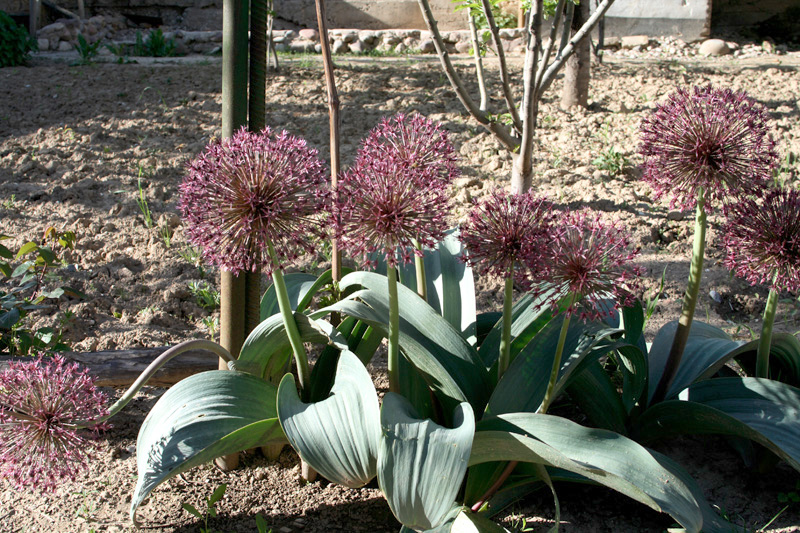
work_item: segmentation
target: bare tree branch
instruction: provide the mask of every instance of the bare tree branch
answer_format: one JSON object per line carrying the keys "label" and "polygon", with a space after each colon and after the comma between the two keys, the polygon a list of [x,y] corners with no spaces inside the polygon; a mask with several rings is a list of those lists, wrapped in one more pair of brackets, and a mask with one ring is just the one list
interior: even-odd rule
{"label": "bare tree branch", "polygon": [[543,75],[550,59],[559,27],[560,26],[566,0],[559,0],[556,9],[548,41],[540,61],[533,86],[537,95],[541,94],[538,90]]}
{"label": "bare tree branch", "polygon": [[556,74],[566,60],[571,56],[575,49],[576,44],[588,34],[597,22],[607,11],[612,5],[614,0],[604,0],[590,17],[564,48],[559,56],[556,57],[551,65],[547,68],[542,79],[541,85],[538,90],[540,96],[549,86],[552,82]]}
{"label": "bare tree branch", "polygon": [[485,80],[479,40],[474,16],[467,10],[468,21],[473,48],[474,57],[476,66],[476,72],[480,94],[480,110],[485,113],[488,113],[488,97]]}
{"label": "bare tree branch", "polygon": [[490,118],[487,112],[482,112],[469,95],[449,56],[434,18],[428,0],[418,0],[425,22],[433,36],[436,50],[449,81],[457,96],[469,114],[490,131],[509,151],[515,151],[520,141],[510,134],[506,127]]}
{"label": "bare tree branch", "polygon": [[539,60],[539,55],[541,48],[541,37],[539,33],[542,17],[543,0],[534,0],[527,30],[528,34],[528,43],[526,49],[525,64],[523,74],[523,83],[524,91],[521,109],[522,113],[523,129],[519,151],[513,161],[512,181],[511,186],[513,192],[521,193],[529,189],[531,177],[524,169],[530,169],[532,165],[534,138],[534,133],[536,126],[536,119],[538,112],[538,96],[534,90],[535,73]]}
{"label": "bare tree branch", "polygon": [[483,9],[489,28],[498,58],[500,79],[501,79],[503,95],[508,111],[511,116],[514,128],[516,132],[521,133],[523,129],[514,99],[511,91],[505,53],[499,36],[499,32],[491,10],[491,5],[489,0],[482,0]]}

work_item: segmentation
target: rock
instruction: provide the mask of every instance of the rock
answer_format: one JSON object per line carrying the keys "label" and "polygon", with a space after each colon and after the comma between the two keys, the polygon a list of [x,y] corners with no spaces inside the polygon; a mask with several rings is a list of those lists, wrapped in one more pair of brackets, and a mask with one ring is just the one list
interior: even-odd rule
{"label": "rock", "polygon": [[706,56],[720,56],[730,54],[731,50],[725,41],[720,39],[710,39],[705,41],[700,45],[699,54]]}
{"label": "rock", "polygon": [[721,304],[723,300],[722,296],[715,290],[711,289],[709,293],[709,297],[715,302],[719,304]]}
{"label": "rock", "polygon": [[621,48],[632,49],[638,46],[641,47],[645,47],[649,45],[650,40],[648,36],[644,35],[638,35],[634,36],[626,36],[621,38]]}
{"label": "rock", "polygon": [[762,43],[761,47],[763,51],[770,54],[775,52],[775,46],[774,42],[770,39],[765,39]]}
{"label": "rock", "polygon": [[299,30],[299,37],[303,40],[316,41],[320,38],[317,30],[309,28]]}
{"label": "rock", "polygon": [[472,49],[472,43],[468,41],[460,41],[454,44],[457,52],[460,53],[464,54],[469,53]]}
{"label": "rock", "polygon": [[684,213],[680,211],[670,211],[667,215],[667,220],[674,221],[680,221],[684,219],[685,217]]}
{"label": "rock", "polygon": [[37,40],[37,45],[39,50],[41,51],[48,50],[49,46],[49,40],[44,38],[40,38],[38,39]]}
{"label": "rock", "polygon": [[349,44],[349,48],[351,52],[359,54],[364,52],[368,48],[363,40],[357,40]]}
{"label": "rock", "polygon": [[401,42],[394,48],[394,52],[398,54],[402,54],[406,52],[407,50],[407,46]]}
{"label": "rock", "polygon": [[69,42],[65,41],[60,41],[58,45],[58,51],[64,52],[65,51],[70,51],[74,48]]}
{"label": "rock", "polygon": [[419,46],[421,53],[435,53],[435,45],[434,41],[430,39],[427,39],[420,42]]}
{"label": "rock", "polygon": [[349,48],[348,44],[341,40],[337,40],[332,43],[331,49],[332,54],[343,54],[349,52]]}

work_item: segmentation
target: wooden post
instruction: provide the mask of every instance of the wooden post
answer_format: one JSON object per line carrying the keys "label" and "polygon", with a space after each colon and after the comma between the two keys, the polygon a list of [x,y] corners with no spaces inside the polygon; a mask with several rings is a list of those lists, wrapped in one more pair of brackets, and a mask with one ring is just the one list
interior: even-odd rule
{"label": "wooden post", "polygon": [[29,0],[29,31],[31,38],[36,38],[36,33],[39,29],[41,9],[41,0]]}

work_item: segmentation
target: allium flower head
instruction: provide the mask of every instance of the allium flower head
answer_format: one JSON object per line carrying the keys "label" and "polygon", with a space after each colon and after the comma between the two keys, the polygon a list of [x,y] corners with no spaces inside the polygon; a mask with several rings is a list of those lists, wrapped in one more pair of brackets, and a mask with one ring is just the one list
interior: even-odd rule
{"label": "allium flower head", "polygon": [[74,480],[77,473],[88,466],[89,460],[98,447],[94,439],[98,432],[107,428],[107,424],[93,424],[89,431],[78,429],[74,423],[96,420],[108,413],[106,395],[97,390],[91,377],[75,363],[67,363],[60,355],[46,362],[41,358],[33,362],[11,362],[7,370],[0,373],[0,474],[18,489],[31,488],[53,492],[63,480]]}
{"label": "allium flower head", "polygon": [[514,268],[513,274],[517,283],[524,288],[529,288],[531,270],[537,270],[534,264],[542,257],[541,252],[545,247],[550,223],[552,219],[552,205],[543,198],[537,197],[530,193],[510,194],[502,190],[496,190],[484,199],[475,201],[466,221],[460,226],[460,239],[467,250],[466,261],[482,275],[489,273],[504,278],[508,276],[510,269]]}
{"label": "allium flower head", "polygon": [[553,311],[558,313],[558,300],[569,295],[575,295],[575,302],[565,311],[567,315],[579,313],[582,320],[592,320],[606,316],[609,312],[599,303],[604,299],[613,298],[615,308],[631,305],[635,299],[633,292],[638,288],[640,269],[629,264],[640,252],[631,248],[629,239],[625,229],[616,225],[603,222],[599,216],[585,211],[565,212],[558,217],[552,226],[549,249],[539,271],[541,278],[547,285],[541,286],[540,291],[554,290],[558,296],[553,302]]}
{"label": "allium flower head", "polygon": [[457,158],[454,148],[449,141],[447,132],[437,123],[417,113],[406,115],[401,113],[385,119],[368,134],[360,148],[356,166],[371,166],[379,172],[399,174],[410,177],[424,184],[434,179],[441,179],[448,183],[460,175],[460,171],[456,164]]}
{"label": "allium flower head", "polygon": [[[364,142],[353,166],[339,178],[334,203],[334,212],[337,238],[342,248],[354,256],[362,256],[364,265],[375,266],[376,261],[369,260],[368,255],[374,252],[383,254],[388,265],[396,267],[398,248],[403,262],[411,262],[414,241],[423,247],[433,247],[444,237],[450,205],[448,189],[451,179],[459,173],[454,165],[454,152],[444,133],[430,121],[417,115],[411,118],[399,115],[393,119],[386,120],[372,131]],[[414,254],[421,254],[419,250],[413,249]]]}
{"label": "allium flower head", "polygon": [[773,189],[761,201],[750,198],[744,199],[730,209],[724,229],[724,243],[727,250],[725,266],[752,284],[766,284],[777,291],[785,290],[795,293],[800,292],[800,191],[793,189]]}
{"label": "allium flower head", "polygon": [[202,249],[204,258],[211,263],[235,274],[262,268],[269,274],[273,267],[268,252],[268,243],[273,245],[280,260],[293,260],[303,251],[314,252],[314,239],[324,237],[320,214],[325,211],[330,194],[326,171],[315,150],[307,147],[306,142],[283,131],[275,135],[267,128],[258,133],[252,133],[243,129],[225,140],[212,142],[189,166],[189,173],[180,187],[180,209],[187,223],[188,240]]}
{"label": "allium flower head", "polygon": [[743,92],[733,92],[729,89],[721,90],[708,86],[704,88],[695,87],[691,90],[679,89],[642,122],[640,152],[644,158],[644,178],[654,189],[657,198],[671,193],[670,207],[695,208],[699,188],[704,190],[706,211],[710,211],[715,205],[724,204],[731,194],[751,194],[763,189],[772,178],[772,170],[777,165],[778,157],[768,126],[769,116],[766,110]]}

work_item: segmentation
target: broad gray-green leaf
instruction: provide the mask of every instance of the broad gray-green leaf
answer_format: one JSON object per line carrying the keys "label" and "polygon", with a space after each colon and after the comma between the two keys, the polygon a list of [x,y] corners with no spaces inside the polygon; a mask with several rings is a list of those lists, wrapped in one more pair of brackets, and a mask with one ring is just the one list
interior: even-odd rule
{"label": "broad gray-green leaf", "polygon": [[749,438],[769,449],[800,472],[800,390],[784,383],[758,378],[714,378],[693,384],[683,391],[677,399],[658,403],[647,410],[637,421],[638,434],[644,441],[652,441],[673,434],[693,433],[734,435]]}
{"label": "broad gray-green leaf", "polygon": [[[289,273],[284,275],[284,280],[290,304],[293,311],[302,310],[308,303],[306,297],[310,298],[314,296],[311,290],[315,285],[318,278],[310,274],[301,272]],[[280,313],[277,296],[274,284],[270,284],[265,291],[260,303],[260,317],[261,321]]]}
{"label": "broad gray-green leaf", "polygon": [[286,440],[275,415],[276,387],[249,374],[230,371],[209,371],[186,378],[168,390],[159,400],[147,416],[140,429],[137,441],[137,456],[138,478],[131,505],[131,519],[136,522],[135,512],[138,506],[157,485],[169,478],[212,459],[244,450]]}
{"label": "broad gray-green leaf", "polygon": [[[271,380],[284,375],[291,356],[291,349],[282,317],[280,314],[271,316],[259,324],[248,336],[245,340],[238,359],[233,365],[237,370],[247,372],[256,376]],[[332,344],[340,349],[344,349],[348,346],[345,338],[329,323],[322,320],[316,320],[300,313],[293,313],[302,341],[318,344]]]}
{"label": "broad gray-green leaf", "polygon": [[401,396],[393,393],[386,393],[381,410],[381,435],[378,459],[378,482],[394,515],[403,525],[416,530],[430,530],[443,524],[452,508],[466,471],[475,427],[473,411],[469,404],[465,402],[459,405],[453,414],[454,428],[450,429],[440,426],[429,420],[419,420],[410,403]]}
{"label": "broad gray-green leaf", "polygon": [[664,466],[650,451],[631,440],[610,431],[584,427],[563,418],[547,415],[524,413],[512,413],[481,421],[477,427],[470,464],[502,460],[538,463],[563,469],[615,490],[658,511],[668,513],[689,531],[698,532],[703,526],[702,512],[692,489],[687,486],[685,473],[673,471],[672,465]]}
{"label": "broad gray-green leaf", "polygon": [[339,356],[334,383],[328,398],[315,403],[306,404],[299,399],[292,375],[286,375],[281,382],[278,391],[278,417],[288,440],[302,458],[328,480],[353,488],[364,486],[376,475],[376,465],[380,432],[380,419],[377,395],[368,372],[356,355],[346,349]]}
{"label": "broad gray-green leaf", "polygon": [[[465,507],[455,507],[451,512],[444,524],[436,528],[421,533],[509,533],[509,531],[479,513],[474,513]],[[415,533],[413,529],[403,526],[399,533]]]}
{"label": "broad gray-green leaf", "polygon": [[[517,355],[497,385],[489,401],[486,413],[497,414],[516,412],[535,412],[541,403],[549,380],[564,315],[560,315],[546,324]],[[612,338],[622,334],[622,330],[609,328],[605,324],[592,322],[584,323],[578,320],[572,320],[569,324],[558,378],[554,392],[555,398],[568,383],[572,375],[599,357],[608,353],[623,344],[615,342]]]}
{"label": "broad gray-green leaf", "polygon": [[[398,295],[400,314],[400,347],[403,354],[423,375],[431,388],[443,394],[446,407],[452,408],[461,401],[468,400],[476,412],[483,411],[489,396],[490,383],[489,376],[475,350],[461,335],[458,331],[408,288],[398,285]],[[388,302],[387,279],[377,274],[368,272],[354,272],[344,277],[340,284],[342,290],[355,286],[365,287],[358,295],[373,311],[373,315],[381,324],[384,331],[388,330]],[[336,304],[327,309],[339,310]],[[362,316],[357,316],[363,320],[368,320]],[[347,314],[351,311],[341,310]]]}

